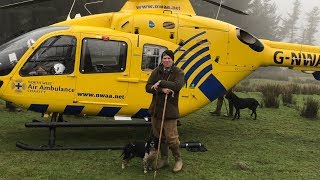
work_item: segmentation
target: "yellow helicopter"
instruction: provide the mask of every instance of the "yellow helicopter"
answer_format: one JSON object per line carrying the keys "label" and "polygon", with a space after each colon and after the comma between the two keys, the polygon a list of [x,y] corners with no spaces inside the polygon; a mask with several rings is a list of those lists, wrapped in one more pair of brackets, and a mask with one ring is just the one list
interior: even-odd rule
{"label": "yellow helicopter", "polygon": [[92,15],[65,21],[24,34],[5,44],[0,47],[0,98],[14,103],[29,110],[44,113],[61,113],[65,114],[113,117],[120,120],[131,120],[131,118],[145,118],[149,116],[148,109],[151,99],[151,95],[145,92],[145,84],[152,71],[161,61],[160,57],[163,51],[170,49],[175,52],[175,65],[181,68],[185,73],[185,85],[180,92],[179,109],[181,116],[185,116],[198,110],[214,100],[260,67],[269,66],[280,66],[312,73],[316,79],[320,80],[320,47],[269,41],[259,39],[242,29],[227,23],[218,20],[197,16],[188,0],[128,0],[119,12]]}

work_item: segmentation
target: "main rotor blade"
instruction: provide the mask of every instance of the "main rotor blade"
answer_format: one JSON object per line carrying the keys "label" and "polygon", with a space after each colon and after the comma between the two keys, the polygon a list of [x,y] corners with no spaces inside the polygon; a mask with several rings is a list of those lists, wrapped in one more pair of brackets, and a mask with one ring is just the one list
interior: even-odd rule
{"label": "main rotor blade", "polygon": [[[235,9],[225,5],[221,4],[221,7],[225,9],[229,10],[235,13],[245,15],[250,15],[248,13]],[[215,2],[208,0],[202,0],[204,1],[217,6],[220,6],[220,3]]]}
{"label": "main rotor blade", "polygon": [[16,2],[18,3],[13,3],[1,6],[0,5],[0,9],[6,9],[18,7],[27,5],[32,4],[33,4],[45,1],[50,1],[48,0],[23,0],[25,1]]}

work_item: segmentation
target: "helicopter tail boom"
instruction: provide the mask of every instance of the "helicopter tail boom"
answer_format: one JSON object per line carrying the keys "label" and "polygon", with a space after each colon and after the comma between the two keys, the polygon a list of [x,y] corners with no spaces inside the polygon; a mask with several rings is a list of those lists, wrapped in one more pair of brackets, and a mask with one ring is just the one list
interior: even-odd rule
{"label": "helicopter tail boom", "polygon": [[[278,42],[268,41],[263,41],[263,42],[266,46],[270,47],[266,49],[266,53],[268,57],[265,59],[269,59],[263,64],[266,66],[277,66],[288,67],[289,69],[300,70],[304,72],[313,72],[320,71],[320,47],[304,45],[300,44],[294,44]],[[272,59],[272,61],[269,60]]]}

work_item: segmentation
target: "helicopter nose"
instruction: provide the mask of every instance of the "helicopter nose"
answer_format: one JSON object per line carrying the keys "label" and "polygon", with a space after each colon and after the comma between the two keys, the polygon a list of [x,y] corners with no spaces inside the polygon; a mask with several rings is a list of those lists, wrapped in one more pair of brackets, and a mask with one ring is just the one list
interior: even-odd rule
{"label": "helicopter nose", "polygon": [[0,79],[0,95],[1,97],[5,89],[6,85],[5,85],[8,81],[5,79]]}
{"label": "helicopter nose", "polygon": [[2,87],[4,83],[3,80],[0,79],[0,93],[2,91]]}

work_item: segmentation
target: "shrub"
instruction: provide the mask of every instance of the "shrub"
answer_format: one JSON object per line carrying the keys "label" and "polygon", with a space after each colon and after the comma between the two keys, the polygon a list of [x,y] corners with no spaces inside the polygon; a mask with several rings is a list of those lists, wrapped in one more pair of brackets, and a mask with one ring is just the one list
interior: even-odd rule
{"label": "shrub", "polygon": [[249,86],[250,85],[250,81],[249,80],[245,80],[244,82],[243,80],[240,84],[243,86]]}
{"label": "shrub", "polygon": [[264,106],[268,108],[279,108],[280,103],[279,96],[281,93],[281,87],[280,85],[272,84],[265,84],[267,85],[263,85],[258,88],[262,94],[263,96],[263,98]]}
{"label": "shrub", "polygon": [[233,90],[236,92],[254,92],[254,88],[251,86],[244,86],[239,85],[235,86]]}
{"label": "shrub", "polygon": [[282,96],[282,100],[284,105],[293,104],[293,95],[292,94],[287,92],[283,92]]}
{"label": "shrub", "polygon": [[316,118],[318,113],[319,103],[319,102],[312,98],[308,98],[304,105],[304,106],[301,111],[301,114],[299,114],[303,117],[310,118]]}
{"label": "shrub", "polygon": [[295,103],[293,99],[293,94],[298,94],[300,93],[300,89],[299,85],[295,84],[290,84],[288,85],[282,86],[282,90],[283,90],[281,94],[282,94],[282,100],[284,105],[294,104]]}
{"label": "shrub", "polygon": [[293,78],[292,77],[292,82],[299,84],[302,84],[306,82],[304,80],[297,77]]}
{"label": "shrub", "polygon": [[246,81],[248,80],[244,81],[236,85],[233,89],[235,92],[257,92],[257,85],[253,83],[250,83],[250,81]]}
{"label": "shrub", "polygon": [[305,82],[308,83],[317,83],[317,80],[313,79],[306,79]]}
{"label": "shrub", "polygon": [[301,86],[297,84],[291,84],[288,86],[292,89],[292,93],[295,94],[300,94],[301,92]]}
{"label": "shrub", "polygon": [[305,85],[301,87],[301,94],[311,95],[315,94],[319,95],[320,93],[320,87],[318,85],[314,85],[308,84],[310,85]]}

